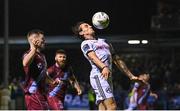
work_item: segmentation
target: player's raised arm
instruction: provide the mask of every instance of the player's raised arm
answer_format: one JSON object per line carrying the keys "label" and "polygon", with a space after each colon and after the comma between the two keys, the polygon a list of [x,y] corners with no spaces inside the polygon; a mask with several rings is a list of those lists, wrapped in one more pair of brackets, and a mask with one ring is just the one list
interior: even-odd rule
{"label": "player's raised arm", "polygon": [[33,59],[35,55],[36,50],[31,50],[28,54],[24,55],[23,60],[23,66],[28,66],[30,64]]}
{"label": "player's raised arm", "polygon": [[115,54],[115,52],[112,45],[110,44],[109,43],[112,55],[113,61],[118,68],[119,69],[124,73],[131,79],[129,80],[138,80],[138,77],[134,76],[130,71],[124,62],[125,61],[121,61],[123,60],[118,56],[120,55]]}
{"label": "player's raised arm", "polygon": [[39,44],[39,40],[35,39],[35,37],[33,37],[38,35],[34,34],[31,34],[33,35],[28,36],[28,40],[30,45],[30,51],[26,54],[24,55],[23,60],[23,66],[28,66],[30,64],[34,57],[37,50],[37,48]]}
{"label": "player's raised arm", "polygon": [[70,84],[75,88],[79,96],[80,94],[81,96],[82,92],[81,88],[77,80],[74,75],[74,73],[69,79]]}
{"label": "player's raised arm", "polygon": [[135,76],[134,76],[127,67],[125,63],[124,64],[124,60],[123,62],[118,55],[114,55],[113,57],[113,61],[118,68],[119,69],[123,72],[132,80],[134,80],[135,78],[135,80],[139,78]]}

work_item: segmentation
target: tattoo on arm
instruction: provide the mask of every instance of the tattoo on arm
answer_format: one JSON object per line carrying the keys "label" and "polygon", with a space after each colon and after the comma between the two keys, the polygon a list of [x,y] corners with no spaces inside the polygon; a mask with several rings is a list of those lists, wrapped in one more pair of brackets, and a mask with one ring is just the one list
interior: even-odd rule
{"label": "tattoo on arm", "polygon": [[114,59],[113,57],[114,62],[118,68],[122,71],[130,78],[133,76],[129,70],[126,65],[120,58],[118,55],[114,55]]}
{"label": "tattoo on arm", "polygon": [[75,81],[72,81],[71,85],[74,87],[75,85]]}

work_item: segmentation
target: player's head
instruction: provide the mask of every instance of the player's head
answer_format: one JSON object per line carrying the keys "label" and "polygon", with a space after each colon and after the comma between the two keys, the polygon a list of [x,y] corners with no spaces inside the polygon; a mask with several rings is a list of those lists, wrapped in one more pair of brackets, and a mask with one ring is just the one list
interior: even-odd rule
{"label": "player's head", "polygon": [[72,29],[75,35],[79,37],[79,38],[84,40],[85,39],[92,39],[93,36],[94,38],[95,32],[92,27],[92,26],[87,23],[83,22],[79,22],[74,26],[73,25]]}
{"label": "player's head", "polygon": [[55,60],[57,64],[61,67],[64,67],[66,65],[67,59],[67,55],[65,51],[66,50],[60,49],[56,51]]}
{"label": "player's head", "polygon": [[150,78],[150,75],[147,73],[143,73],[139,75],[139,78],[145,80],[143,81],[148,82]]}
{"label": "player's head", "polygon": [[44,36],[44,32],[38,29],[34,29],[30,31],[29,31],[27,35],[27,38],[29,43],[32,43],[33,40],[38,40],[39,42],[38,48],[42,49],[43,48],[45,47],[45,41]]}

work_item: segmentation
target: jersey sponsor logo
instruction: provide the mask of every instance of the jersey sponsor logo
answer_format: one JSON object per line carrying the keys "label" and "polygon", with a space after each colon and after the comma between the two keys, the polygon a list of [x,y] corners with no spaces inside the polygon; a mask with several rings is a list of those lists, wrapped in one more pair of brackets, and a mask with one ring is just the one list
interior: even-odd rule
{"label": "jersey sponsor logo", "polygon": [[110,48],[106,45],[97,45],[97,49],[108,49]]}
{"label": "jersey sponsor logo", "polygon": [[86,43],[83,47],[83,51],[86,52],[90,49],[89,45],[87,44]]}

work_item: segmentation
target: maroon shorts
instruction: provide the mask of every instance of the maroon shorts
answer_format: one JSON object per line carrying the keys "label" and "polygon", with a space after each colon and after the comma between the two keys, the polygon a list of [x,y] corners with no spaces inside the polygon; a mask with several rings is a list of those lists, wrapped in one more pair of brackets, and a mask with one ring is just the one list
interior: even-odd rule
{"label": "maroon shorts", "polygon": [[53,110],[63,110],[64,109],[63,102],[58,98],[55,96],[51,96],[53,97],[48,96],[47,98],[48,100],[48,104],[50,109]]}
{"label": "maroon shorts", "polygon": [[148,110],[148,104],[144,103],[143,105],[143,103],[137,106],[139,107],[136,109],[141,110]]}
{"label": "maroon shorts", "polygon": [[49,109],[47,101],[46,96],[44,96],[40,94],[25,94],[25,99],[27,110],[48,110]]}

